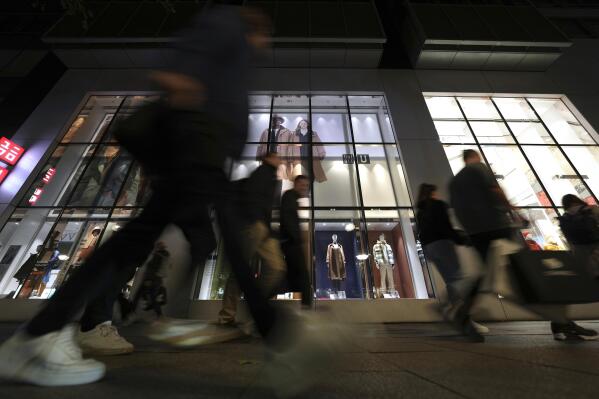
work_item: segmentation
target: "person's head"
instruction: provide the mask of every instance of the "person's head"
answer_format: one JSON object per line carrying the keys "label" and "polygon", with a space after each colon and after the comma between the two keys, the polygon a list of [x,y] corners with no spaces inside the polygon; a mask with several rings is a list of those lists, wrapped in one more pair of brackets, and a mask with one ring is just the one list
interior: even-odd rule
{"label": "person's head", "polygon": [[481,163],[482,160],[480,154],[476,151],[471,149],[467,149],[463,151],[463,160],[466,165],[471,164],[477,163]]}
{"label": "person's head", "polygon": [[272,118],[272,126],[274,127],[278,127],[282,125],[284,121],[284,119],[283,118],[277,115],[274,115]]}
{"label": "person's head", "polygon": [[294,189],[300,196],[301,197],[308,197],[310,186],[310,181],[308,177],[304,175],[298,175],[294,180]]}
{"label": "person's head", "polygon": [[245,6],[240,9],[240,14],[246,25],[246,40],[251,46],[258,50],[267,49],[271,43],[271,38],[272,24],[270,18],[258,8]]}
{"label": "person's head", "polygon": [[308,121],[304,120],[302,120],[298,123],[296,131],[297,130],[299,130],[308,129],[309,125]]}
{"label": "person's head", "polygon": [[382,232],[379,236],[379,240],[381,241],[385,241],[385,236]]}
{"label": "person's head", "polygon": [[567,210],[573,207],[578,206],[582,206],[587,205],[584,201],[577,196],[572,194],[567,194],[562,197],[561,203],[562,202],[563,209]]}
{"label": "person's head", "polygon": [[93,237],[98,237],[100,234],[102,230],[101,227],[94,227],[91,233]]}
{"label": "person's head", "polygon": [[426,183],[422,183],[420,186],[419,191],[417,204],[420,206],[427,202],[428,200],[433,199],[437,199],[437,186],[430,184]]}

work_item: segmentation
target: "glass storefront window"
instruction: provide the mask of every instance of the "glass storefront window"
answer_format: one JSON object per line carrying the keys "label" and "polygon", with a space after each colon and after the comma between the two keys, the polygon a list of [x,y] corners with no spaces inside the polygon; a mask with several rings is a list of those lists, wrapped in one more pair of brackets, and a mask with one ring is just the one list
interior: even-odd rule
{"label": "glass storefront window", "polygon": [[[293,179],[300,174],[311,177],[310,196],[298,202],[307,261],[316,298],[326,299],[428,298],[431,292],[426,266],[420,262],[414,232],[412,206],[390,116],[383,95],[300,94],[252,94],[249,98],[248,132],[247,143],[240,160],[230,165],[229,176],[232,181],[246,178],[259,166],[261,157],[269,151],[277,151],[284,163],[277,172],[280,195],[293,187]],[[116,142],[113,135],[118,122],[129,116],[142,106],[158,99],[156,95],[90,95],[64,133],[62,139],[36,171],[37,176],[0,232],[0,293],[22,298],[48,298],[97,246],[104,242],[141,212],[151,192],[148,180],[140,166]],[[220,243],[198,274],[196,293],[200,299],[222,299],[229,269]],[[381,234],[385,235],[396,263],[384,288],[374,260],[374,245]],[[326,260],[328,247],[333,241],[333,234],[344,251],[342,258],[335,252],[336,259],[345,259],[343,278],[331,280]],[[31,267],[20,281],[12,278],[29,258]],[[274,205],[272,229],[278,230],[279,205]],[[469,143],[475,144],[472,133],[461,128]],[[296,299],[297,294],[288,293],[281,298]],[[44,191],[38,196],[35,192],[41,185]]]}
{"label": "glass storefront window", "polygon": [[[462,153],[465,149],[474,149],[483,155],[509,199],[531,223],[528,229],[522,229],[523,236],[531,248],[550,250],[566,249],[566,243],[561,233],[556,219],[562,196],[566,194],[574,194],[591,204],[596,204],[599,191],[599,147],[591,135],[561,99],[525,97],[435,96],[426,94],[425,99],[454,174],[463,168]],[[451,123],[468,123],[476,140],[475,144],[468,144],[461,137],[467,137],[467,133],[450,135],[447,126],[448,115],[456,115],[457,101],[461,107],[465,121]]]}

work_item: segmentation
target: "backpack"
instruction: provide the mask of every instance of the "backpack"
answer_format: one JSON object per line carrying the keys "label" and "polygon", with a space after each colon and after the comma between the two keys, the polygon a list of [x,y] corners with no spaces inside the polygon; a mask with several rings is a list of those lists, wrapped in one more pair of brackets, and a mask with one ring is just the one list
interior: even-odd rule
{"label": "backpack", "polygon": [[152,173],[159,169],[161,165],[168,161],[163,154],[169,154],[169,146],[171,139],[169,135],[171,132],[165,131],[164,126],[168,116],[168,108],[160,101],[142,105],[129,116],[123,119],[116,121],[113,134],[115,139],[119,142],[124,149],[128,152],[139,162],[146,172]]}
{"label": "backpack", "polygon": [[575,245],[580,244],[591,244],[599,242],[599,223],[592,213],[592,209],[588,206],[584,206],[573,214],[567,213],[558,218],[562,232],[566,238],[570,243]]}

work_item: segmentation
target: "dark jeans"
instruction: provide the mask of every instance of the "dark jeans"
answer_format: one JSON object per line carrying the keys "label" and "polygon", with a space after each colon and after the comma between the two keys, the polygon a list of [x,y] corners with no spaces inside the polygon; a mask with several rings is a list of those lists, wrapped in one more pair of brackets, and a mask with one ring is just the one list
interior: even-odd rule
{"label": "dark jeans", "polygon": [[235,204],[230,184],[221,168],[187,165],[168,174],[170,178],[156,184],[152,197],[140,215],[116,233],[104,244],[98,248],[74,274],[52,297],[45,306],[26,326],[26,330],[30,335],[38,336],[61,329],[74,318],[87,302],[99,296],[114,287],[123,287],[131,275],[131,265],[139,265],[144,262],[153,249],[154,243],[168,224],[191,225],[196,231],[205,228],[206,218],[206,210],[211,203],[215,207],[218,223],[226,249],[226,253],[239,284],[244,293],[251,313],[261,334],[265,337],[274,325],[276,316],[275,310],[259,292],[255,285],[243,253],[239,210]]}
{"label": "dark jeans", "polygon": [[297,291],[301,292],[302,298],[301,303],[305,306],[312,306],[313,298],[311,283],[307,265],[304,254],[304,249],[302,243],[287,242],[283,243],[281,247],[284,255],[287,266],[287,270],[289,287],[290,291]]}
{"label": "dark jeans", "polygon": [[455,303],[462,298],[456,286],[463,278],[454,242],[448,239],[442,239],[426,244],[423,249],[427,259],[434,263],[442,277],[446,285],[449,303]]}
{"label": "dark jeans", "polygon": [[[203,218],[200,217],[191,224],[191,220],[181,221],[179,226],[190,245],[191,263],[191,267],[196,266],[199,262],[203,262],[216,246],[216,242],[207,208],[206,213]],[[101,323],[112,320],[114,304],[118,297],[123,287],[120,282],[115,280],[113,285],[99,296],[88,303],[80,322],[82,331],[87,331],[91,330]],[[142,264],[130,264],[124,266],[123,274],[127,276],[125,281],[130,281],[135,275],[137,269]],[[137,301],[133,301],[135,306]]]}

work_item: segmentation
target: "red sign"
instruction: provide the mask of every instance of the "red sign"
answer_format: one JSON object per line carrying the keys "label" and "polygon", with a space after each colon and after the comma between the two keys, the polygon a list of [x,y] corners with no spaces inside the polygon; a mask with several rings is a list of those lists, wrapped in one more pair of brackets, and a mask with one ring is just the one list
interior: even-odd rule
{"label": "red sign", "polygon": [[41,196],[43,192],[42,188],[36,188],[34,191],[34,192],[28,201],[31,205],[35,204]]}
{"label": "red sign", "polygon": [[0,140],[0,161],[6,162],[10,165],[15,165],[24,152],[23,148],[5,137],[1,137]]}
{"label": "red sign", "polygon": [[56,172],[56,169],[54,168],[49,168],[44,175],[44,176],[42,179],[42,180],[45,184],[49,183],[52,179]]}
{"label": "red sign", "polygon": [[2,183],[4,179],[5,179],[9,172],[8,170],[2,167],[0,167],[0,183]]}

